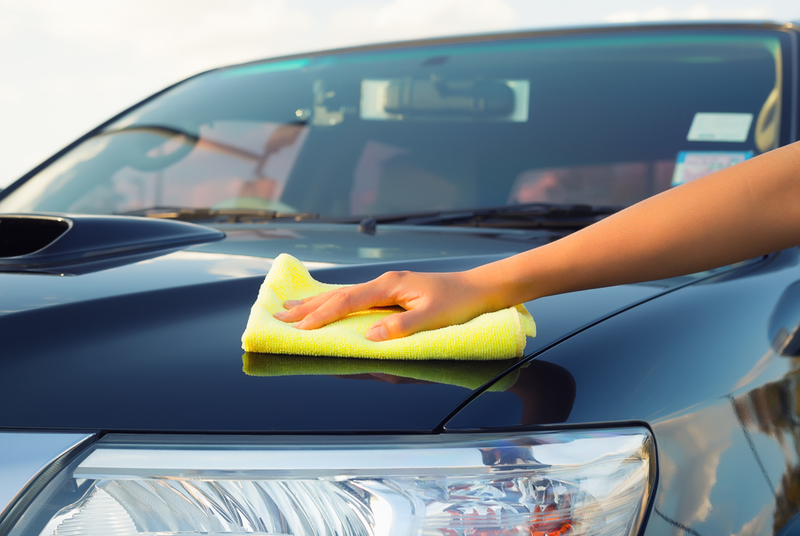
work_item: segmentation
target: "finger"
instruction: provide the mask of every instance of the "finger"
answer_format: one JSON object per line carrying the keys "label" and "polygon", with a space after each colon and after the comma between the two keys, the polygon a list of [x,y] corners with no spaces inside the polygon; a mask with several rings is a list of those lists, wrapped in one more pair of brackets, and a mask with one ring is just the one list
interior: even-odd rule
{"label": "finger", "polygon": [[367,331],[365,335],[367,339],[376,342],[380,341],[405,337],[423,330],[434,329],[446,325],[441,322],[437,322],[436,317],[429,309],[423,307],[421,308],[407,311],[390,315],[374,323]]}
{"label": "finger", "polygon": [[292,309],[304,304],[315,300],[324,299],[332,294],[338,290],[336,289],[333,290],[325,291],[315,295],[301,299],[297,300],[288,300],[283,303],[284,308],[288,310]]}
{"label": "finger", "polygon": [[337,292],[340,289],[333,289],[311,296],[298,300],[288,300],[284,302],[284,306],[287,310],[296,308],[296,307],[310,303],[315,302],[321,303],[323,301],[330,298],[330,296]]}
{"label": "finger", "polygon": [[331,297],[336,290],[324,292],[301,300],[291,300],[284,303],[286,310],[277,312],[273,316],[278,319],[285,322],[295,322],[301,320],[310,312],[314,310]]}
{"label": "finger", "polygon": [[391,287],[379,279],[370,282],[338,290],[325,299],[318,302],[313,300],[292,310],[302,309],[305,317],[295,327],[302,329],[314,329],[330,323],[346,316],[351,313],[368,309],[372,307],[390,305],[395,305],[396,301],[391,297]]}
{"label": "finger", "polygon": [[378,342],[383,341],[389,339],[388,333],[384,325],[380,322],[376,322],[376,323],[369,327],[365,335],[366,339],[374,342]]}

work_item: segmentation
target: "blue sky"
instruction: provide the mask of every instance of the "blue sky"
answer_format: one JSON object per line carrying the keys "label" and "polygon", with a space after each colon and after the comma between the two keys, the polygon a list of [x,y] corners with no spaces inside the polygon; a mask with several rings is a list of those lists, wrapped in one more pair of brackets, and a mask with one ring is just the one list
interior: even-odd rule
{"label": "blue sky", "polygon": [[197,72],[221,65],[296,52],[356,44],[434,36],[516,29],[659,20],[747,19],[800,20],[800,3],[795,0],[715,0],[695,1],[603,0],[282,0],[0,0],[0,47],[3,67],[0,71],[0,187],[6,185],[75,138],[117,112],[165,86]]}

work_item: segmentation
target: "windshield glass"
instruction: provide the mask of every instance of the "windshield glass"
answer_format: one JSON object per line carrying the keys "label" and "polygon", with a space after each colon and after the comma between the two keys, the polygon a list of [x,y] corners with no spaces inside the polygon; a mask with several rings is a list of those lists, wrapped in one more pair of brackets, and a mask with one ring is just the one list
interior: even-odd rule
{"label": "windshield glass", "polygon": [[354,51],[256,63],[217,70],[186,81],[143,104],[53,162],[22,185],[8,190],[0,203],[1,212],[49,211],[98,214],[126,213],[156,207],[184,207],[314,213],[334,217],[473,208],[541,202],[625,206],[656,193],[773,148],[788,139],[788,107],[781,104],[790,77],[783,74],[786,35],[778,31],[721,29],[653,30],[510,37]]}

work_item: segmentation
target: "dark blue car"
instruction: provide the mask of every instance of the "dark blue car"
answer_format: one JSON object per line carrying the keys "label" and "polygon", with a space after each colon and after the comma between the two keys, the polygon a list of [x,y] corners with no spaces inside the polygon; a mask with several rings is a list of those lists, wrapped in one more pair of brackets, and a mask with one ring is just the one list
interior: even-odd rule
{"label": "dark blue car", "polygon": [[549,297],[526,304],[538,326],[522,358],[506,360],[386,360],[243,353],[240,339],[263,278],[279,253],[295,255],[323,283],[357,283],[391,270],[446,271],[466,269],[549,243],[635,202],[799,139],[800,26],[742,23],[634,26],[487,35],[371,46],[293,56],[211,70],[172,86],[104,123],[0,192],[0,536],[175,536],[235,534],[302,536],[800,535],[800,251],[793,249],[691,276]]}

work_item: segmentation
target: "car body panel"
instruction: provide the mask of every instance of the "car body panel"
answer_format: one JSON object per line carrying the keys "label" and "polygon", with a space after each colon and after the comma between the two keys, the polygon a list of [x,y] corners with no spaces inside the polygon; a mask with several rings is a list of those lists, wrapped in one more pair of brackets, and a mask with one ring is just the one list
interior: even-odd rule
{"label": "car body panel", "polygon": [[0,431],[0,520],[5,511],[31,482],[34,478],[67,452],[77,447],[94,436],[93,434],[77,433],[16,432]]}
{"label": "car body panel", "polygon": [[[798,432],[800,371],[797,354],[784,355],[799,326],[797,283],[800,279],[799,251],[795,248],[772,255],[766,260],[685,287],[609,319],[537,355],[518,376],[529,387],[513,386],[504,392],[485,391],[446,424],[448,430],[491,430],[497,427],[534,427],[556,422],[583,425],[595,422],[641,421],[649,423],[657,439],[660,473],[655,505],[645,535],[672,534],[681,525],[693,534],[755,534],[780,530],[798,511],[800,436]],[[788,340],[774,334],[788,333]],[[517,393],[529,393],[526,400]]]}
{"label": "car body panel", "polygon": [[[227,239],[203,246],[203,251],[181,251],[101,271],[74,276],[5,273],[0,331],[15,335],[4,339],[4,358],[0,363],[0,422],[4,428],[89,429],[127,431],[301,432],[324,431],[432,431],[473,392],[515,364],[515,360],[469,364],[470,370],[437,361],[416,364],[410,369],[393,361],[384,367],[372,360],[338,369],[324,356],[316,369],[302,359],[296,374],[263,375],[268,356],[242,356],[240,337],[271,259],[210,252],[215,248],[225,251]],[[679,278],[662,282],[590,291],[529,304],[539,323],[540,336],[530,340],[526,351],[530,354],[599,319],[690,282],[693,278]],[[352,264],[312,269],[313,276],[328,283],[350,283],[371,278],[388,269],[448,270],[469,268],[487,261],[486,256],[370,264],[350,252]],[[415,248],[430,247],[435,251],[453,242],[453,232],[428,233],[429,244],[414,240]],[[306,240],[310,250],[318,243],[335,242],[344,231],[334,230]],[[278,252],[283,246],[268,237],[255,250],[266,255]],[[451,366],[451,383],[436,383],[436,371]],[[456,237],[463,242],[486,240],[465,230]],[[302,244],[302,231],[295,230],[294,244]],[[310,370],[325,370],[328,374],[312,374]],[[526,240],[513,245],[524,249]]]}
{"label": "car body panel", "polygon": [[[263,278],[277,254],[289,252],[301,259],[321,282],[354,284],[393,270],[449,271],[466,269],[544,244],[563,236],[564,232],[377,225],[375,232],[360,232],[357,225],[307,221],[209,225],[228,234],[221,241],[136,257],[78,272],[0,273],[0,429],[0,448],[24,449],[27,441],[49,450],[22,466],[17,452],[1,453],[0,482],[13,470],[16,476],[0,489],[0,507],[58,454],[44,435],[28,434],[29,429],[67,430],[68,443],[88,436],[79,431],[150,433],[347,434],[500,432],[512,430],[546,430],[632,424],[648,426],[655,434],[659,464],[657,486],[643,536],[680,534],[785,535],[797,533],[800,498],[799,366],[800,278],[797,248],[711,272],[671,280],[593,290],[546,298],[527,304],[539,327],[523,359],[485,363],[397,362],[244,354],[238,341]],[[798,27],[768,23],[704,24],[662,25],[542,32],[543,36],[705,29],[780,32],[791,42],[782,59],[786,75],[776,89],[784,92],[780,140],[794,142],[798,132]],[[428,45],[523,39],[534,34],[522,33],[358,48],[345,51],[358,53]],[[0,200],[72,149],[123,117],[123,113],[85,136],[0,193]],[[616,121],[631,145],[648,143],[647,128],[630,129]],[[433,128],[415,140],[434,145],[437,132]],[[686,150],[683,129],[675,140]],[[689,149],[705,150],[697,139]],[[306,56],[324,59],[326,52]]]}

